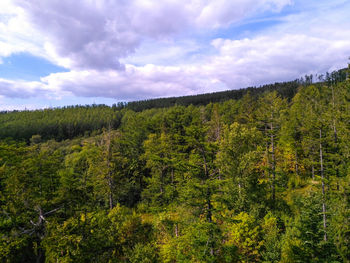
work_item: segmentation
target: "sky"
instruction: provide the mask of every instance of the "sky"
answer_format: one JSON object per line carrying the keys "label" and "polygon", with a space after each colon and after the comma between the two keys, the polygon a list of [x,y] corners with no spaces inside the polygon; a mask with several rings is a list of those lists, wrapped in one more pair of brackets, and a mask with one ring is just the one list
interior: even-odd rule
{"label": "sky", "polygon": [[295,79],[308,74],[320,74],[347,67],[350,55],[350,1],[338,0],[146,0],[0,0],[0,110],[21,110],[94,103],[111,105],[112,103],[162,97],[180,96],[242,88]]}

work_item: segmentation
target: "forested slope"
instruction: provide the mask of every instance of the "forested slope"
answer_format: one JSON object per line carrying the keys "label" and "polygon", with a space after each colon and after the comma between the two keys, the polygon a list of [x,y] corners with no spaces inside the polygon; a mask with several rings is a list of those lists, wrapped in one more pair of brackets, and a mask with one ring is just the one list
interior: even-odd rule
{"label": "forested slope", "polygon": [[[5,113],[1,118],[1,127],[8,127],[15,139],[0,140],[0,262],[350,262],[350,80],[339,79],[307,85],[300,85],[290,99],[274,91],[268,91],[258,95],[248,92],[241,98],[203,105],[176,106],[150,109],[136,112],[128,108],[121,109],[105,107],[55,109],[55,114],[68,123],[78,122],[89,116],[87,132],[74,130],[68,135],[52,135],[54,131],[45,133],[45,129],[33,136],[33,131],[21,135],[31,121],[39,127],[41,119],[54,123],[48,111]],[[18,119],[26,119],[25,125],[9,126]]]}
{"label": "forested slope", "polygon": [[87,135],[101,133],[102,129],[110,127],[116,129],[119,127],[121,119],[126,110],[132,110],[136,112],[140,112],[148,109],[165,108],[176,106],[204,106],[211,103],[223,102],[229,100],[239,100],[249,93],[253,100],[257,100],[263,93],[276,91],[278,95],[290,101],[297,92],[298,87],[310,85],[316,77],[322,84],[331,85],[346,80],[346,69],[342,69],[329,74],[313,77],[313,75],[307,75],[303,78],[292,81],[271,84],[258,87],[251,87],[243,89],[218,92],[188,96],[133,101],[126,103],[120,102],[110,107],[106,105],[85,105],[69,106],[61,108],[48,109],[29,111],[4,111],[0,112],[0,139],[11,137],[16,140],[23,140],[28,142],[33,135],[39,135],[45,140],[54,139],[59,141]]}
{"label": "forested slope", "polygon": [[327,83],[328,85],[343,81],[346,79],[346,73],[347,69],[340,69],[331,73],[327,73],[324,75],[305,75],[305,77],[292,81],[282,82],[278,82],[257,87],[249,87],[236,90],[232,90],[217,92],[188,96],[164,98],[135,101],[133,101],[126,103],[119,103],[117,108],[127,108],[136,111],[141,111],[146,109],[170,107],[174,106],[205,105],[210,103],[223,102],[231,99],[238,100],[248,93],[255,98],[266,92],[276,91],[282,98],[292,99],[296,93],[299,86],[309,85],[316,81],[317,82]]}
{"label": "forested slope", "polygon": [[24,140],[28,141],[34,135],[39,135],[44,139],[54,139],[58,140],[71,139],[78,136],[88,135],[92,132],[98,132],[104,127],[118,128],[121,118],[121,113],[117,111],[115,107],[111,107],[104,105],[88,105],[86,106],[74,106],[52,109],[47,109],[31,111],[27,110],[23,111],[1,112],[0,115],[0,138],[6,138],[10,137],[17,140]]}

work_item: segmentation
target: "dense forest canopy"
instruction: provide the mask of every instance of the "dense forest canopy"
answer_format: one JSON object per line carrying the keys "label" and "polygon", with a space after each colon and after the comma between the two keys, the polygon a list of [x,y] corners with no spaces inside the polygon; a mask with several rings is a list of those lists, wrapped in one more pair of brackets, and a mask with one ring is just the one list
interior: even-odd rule
{"label": "dense forest canopy", "polygon": [[0,262],[7,262],[350,262],[350,81],[345,69],[322,77],[315,84],[312,79],[267,85],[259,88],[186,97],[161,99],[117,105],[110,107],[102,105],[69,107],[34,111],[4,112],[0,114],[0,215]]}

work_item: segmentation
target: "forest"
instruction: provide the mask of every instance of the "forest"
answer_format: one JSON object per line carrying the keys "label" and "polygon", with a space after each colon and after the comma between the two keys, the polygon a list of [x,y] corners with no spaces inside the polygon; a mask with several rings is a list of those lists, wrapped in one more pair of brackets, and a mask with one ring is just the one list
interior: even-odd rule
{"label": "forest", "polygon": [[169,262],[329,262],[350,262],[350,64],[349,68],[320,77],[316,82],[309,76],[303,80],[267,85],[263,87],[186,97],[160,99],[118,104],[111,107],[104,105],[78,106],[32,111],[0,112],[0,262]]}

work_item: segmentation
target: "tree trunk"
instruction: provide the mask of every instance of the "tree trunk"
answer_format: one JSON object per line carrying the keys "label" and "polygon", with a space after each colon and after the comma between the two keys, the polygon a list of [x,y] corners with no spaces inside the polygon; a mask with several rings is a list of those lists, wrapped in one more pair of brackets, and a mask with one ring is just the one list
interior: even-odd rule
{"label": "tree trunk", "polygon": [[299,171],[298,160],[298,156],[297,149],[295,149],[295,170],[297,177],[299,175]]}
{"label": "tree trunk", "polygon": [[175,227],[175,236],[178,237],[179,236],[178,225],[176,222]]}
{"label": "tree trunk", "polygon": [[40,263],[44,262],[43,253],[42,249],[40,247],[37,249],[36,262],[36,263]]}
{"label": "tree trunk", "polygon": [[[338,152],[338,138],[336,125],[335,102],[335,95],[334,88],[332,85],[332,103],[333,111],[332,115],[333,121],[333,132],[335,147],[335,153]],[[336,162],[336,178],[337,182],[336,183],[337,191],[341,190],[340,189],[339,184],[339,179],[338,181],[339,175],[339,170],[338,165],[339,163],[337,159]]]}
{"label": "tree trunk", "polygon": [[273,205],[275,202],[275,181],[276,177],[275,168],[276,164],[275,155],[274,138],[273,131],[273,123],[271,122],[270,126],[271,132],[270,136],[271,140],[271,148],[272,166],[272,195]]}
{"label": "tree trunk", "polygon": [[335,99],[334,88],[332,85],[332,106],[333,112],[332,116],[333,120],[333,130],[334,138],[334,142],[337,143],[337,132],[336,125],[335,110]]}
{"label": "tree trunk", "polygon": [[109,206],[110,210],[113,209],[114,205],[114,200],[113,198],[112,187],[113,189],[111,177],[110,175],[108,182],[109,187],[110,191],[109,194]]}
{"label": "tree trunk", "polygon": [[241,201],[241,182],[239,180],[238,186],[239,198]]}
{"label": "tree trunk", "polygon": [[[269,149],[268,138],[267,125],[265,122],[265,128],[264,130],[266,138],[265,141],[265,149],[266,163],[266,167],[269,167]],[[266,174],[266,170],[265,168],[264,173],[265,178],[268,178],[269,174]]]}
{"label": "tree trunk", "polygon": [[326,224],[326,214],[325,195],[325,187],[324,172],[323,161],[322,142],[322,131],[320,128],[319,132],[320,136],[320,141],[319,145],[320,149],[320,169],[322,184],[322,207],[323,219],[324,237],[324,241],[327,241]]}

